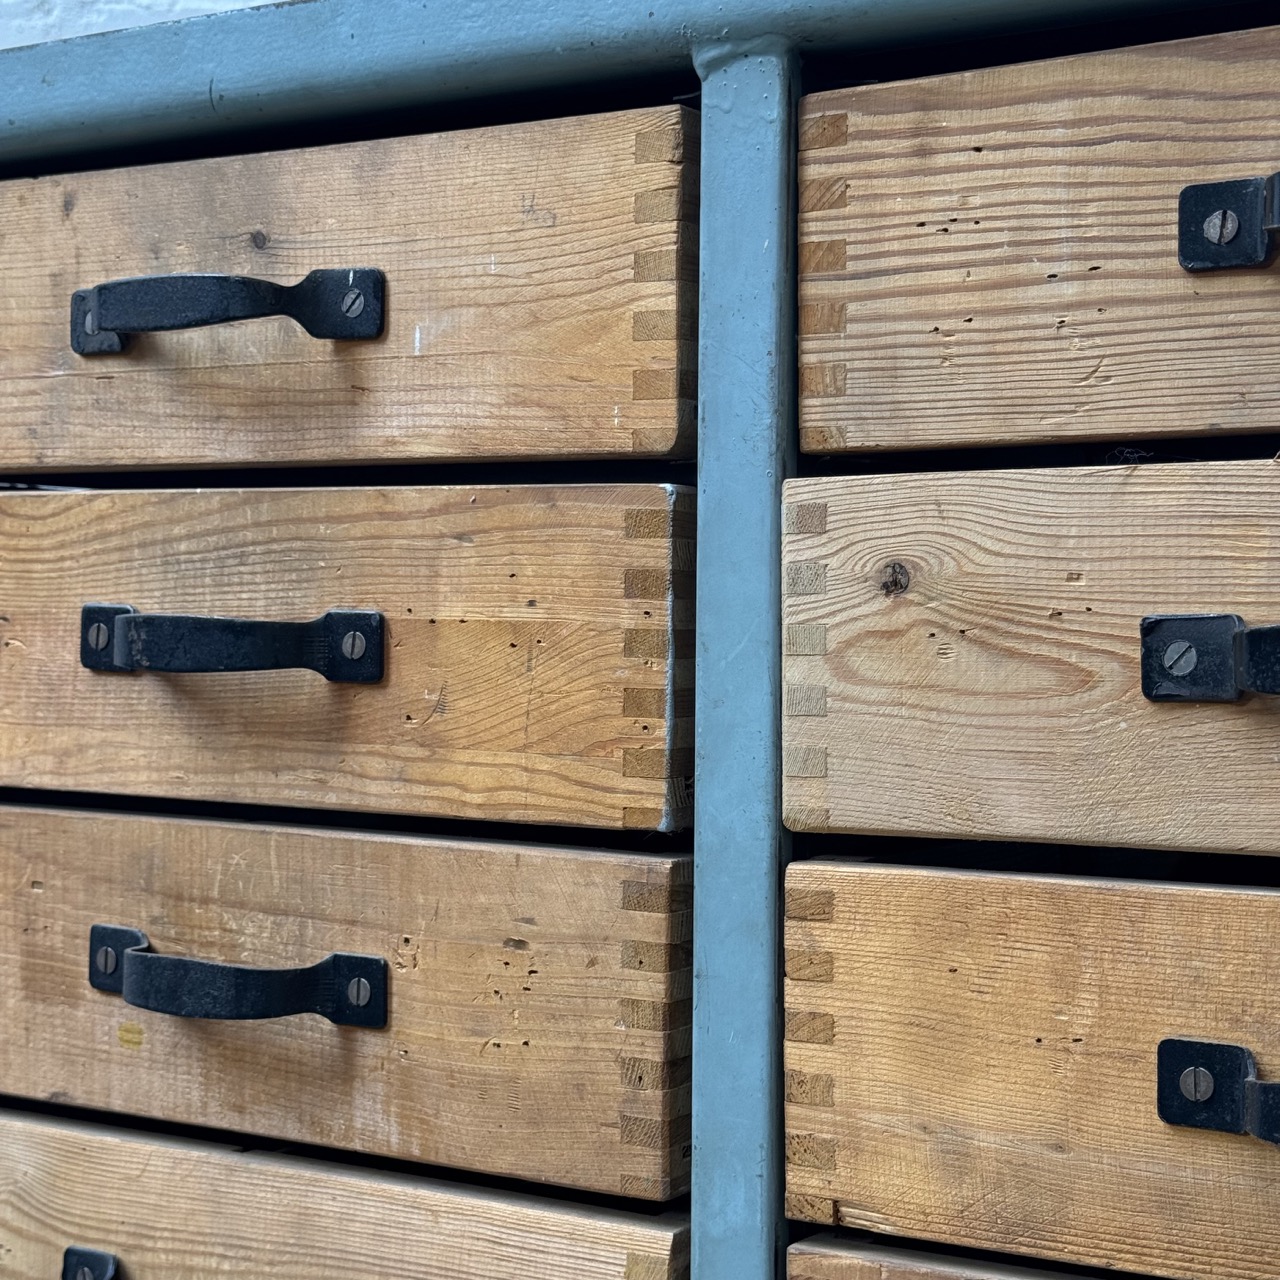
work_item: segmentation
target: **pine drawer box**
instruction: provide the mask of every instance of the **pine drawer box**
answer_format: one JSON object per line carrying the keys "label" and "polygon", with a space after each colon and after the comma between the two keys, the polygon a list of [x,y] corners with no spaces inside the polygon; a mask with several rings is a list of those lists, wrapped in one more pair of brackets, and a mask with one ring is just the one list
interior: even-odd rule
{"label": "pine drawer box", "polygon": [[[1280,964],[1273,946],[1280,926],[1280,892],[881,867],[832,862],[798,862],[787,871],[785,1017],[786,1145],[788,1215],[847,1227],[1188,1280],[1275,1280],[1280,1247],[1275,1191],[1280,1131]],[[1246,1088],[1240,1053],[1253,1054],[1258,1086]],[[1259,1107],[1248,1124],[1270,1140],[1244,1133],[1250,1097]]]}
{"label": "pine drawer box", "polygon": [[[1280,343],[1273,272],[1256,268],[1188,271],[1180,265],[1180,198],[1185,187],[1268,178],[1278,167],[1273,115],[1257,105],[1271,99],[1280,71],[1280,27],[915,80],[838,90],[805,98],[800,119],[800,415],[802,448],[813,453],[1274,430],[1280,417]],[[1256,245],[1261,230],[1235,193],[1189,209],[1189,251],[1225,260]],[[1222,245],[1224,218],[1228,210],[1237,219],[1234,237]]]}
{"label": "pine drawer box", "polygon": [[[0,1087],[14,1095],[644,1198],[665,1199],[688,1188],[690,860],[582,850],[0,807],[0,1000],[9,1028],[0,1042]],[[272,971],[306,968],[334,955],[361,957],[371,982],[361,993],[340,977],[331,1013],[226,1020],[264,990],[266,975],[226,971],[228,964]],[[184,971],[170,988],[156,972],[178,956],[207,961],[244,984],[233,992],[213,984],[200,1016],[190,1016],[202,975]],[[139,930],[150,950],[131,955],[95,925]],[[352,995],[376,1013],[363,1026]]]}
{"label": "pine drawer box", "polygon": [[787,1280],[1051,1280],[1051,1274],[999,1263],[981,1262],[901,1248],[884,1248],[834,1236],[817,1235],[792,1245],[787,1253]]}
{"label": "pine drawer box", "polygon": [[7,1115],[0,1118],[0,1251],[6,1275],[28,1280],[73,1276],[85,1264],[95,1280],[104,1280],[104,1259],[80,1259],[64,1273],[67,1248],[88,1249],[112,1257],[127,1280],[212,1280],[230,1277],[300,1280],[335,1274],[362,1280],[428,1275],[448,1280],[687,1280],[687,1219],[673,1214],[644,1215],[573,1207],[527,1196],[494,1193],[423,1179],[332,1167],[308,1160],[235,1152],[223,1148]]}
{"label": "pine drawer box", "polygon": [[[89,492],[0,494],[0,785],[610,827],[677,829],[688,821],[692,513],[689,494],[663,485],[547,487]],[[330,659],[332,681],[310,669],[169,674],[157,668],[201,666],[206,638],[232,663],[236,638],[208,618],[303,623],[336,610],[379,614],[381,629],[327,620],[314,644]],[[348,649],[369,669],[381,634],[383,674],[375,683],[348,683],[342,669]],[[82,664],[120,658],[121,628],[128,628],[125,657],[151,670],[98,670]],[[134,608],[142,614],[135,623],[107,610],[98,624],[89,603]],[[196,619],[176,639],[166,633],[183,617]]]}
{"label": "pine drawer box", "polygon": [[1143,637],[1144,618],[1202,614],[1239,617],[1252,630],[1280,623],[1273,545],[1280,518],[1280,468],[1273,460],[1220,463],[839,477],[793,481],[786,488],[784,522],[784,791],[786,823],[794,829],[1275,853],[1280,829],[1280,793],[1272,784],[1280,733],[1274,697],[1244,696],[1233,702],[1150,700],[1188,690],[1221,659],[1230,672],[1232,638],[1208,645],[1197,634]]}
{"label": "pine drawer box", "polygon": [[[424,459],[691,455],[693,446],[698,116],[672,107],[293,151],[0,183],[0,268],[25,287],[0,299],[0,453],[7,471],[108,467],[355,462]],[[191,318],[254,314],[269,286],[164,279],[191,273],[295,285],[315,271],[330,272],[321,289],[287,297],[307,326],[280,315],[177,332],[152,330]],[[120,353],[80,354],[71,347],[72,325],[81,332],[134,332]],[[343,276],[356,268],[383,273],[380,337],[376,280]],[[147,286],[91,291],[120,279],[152,278]]]}

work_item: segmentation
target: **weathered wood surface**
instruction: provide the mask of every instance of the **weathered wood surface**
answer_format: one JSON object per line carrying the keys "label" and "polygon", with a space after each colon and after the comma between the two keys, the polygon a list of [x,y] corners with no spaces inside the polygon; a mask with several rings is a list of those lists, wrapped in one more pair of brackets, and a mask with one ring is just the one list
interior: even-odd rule
{"label": "weathered wood surface", "polygon": [[[23,285],[0,295],[0,453],[6,470],[557,456],[688,455],[693,449],[696,301],[697,115],[681,107],[662,108],[310,149],[0,183],[0,270]],[[315,268],[379,267],[387,274],[387,331],[373,342],[318,342],[285,317],[139,337],[123,355],[85,358],[70,351],[68,329],[72,291],[121,277],[188,272],[240,274],[292,284]]]}
{"label": "weathered wood surface", "polygon": [[803,100],[800,127],[800,412],[802,448],[815,452],[1275,430],[1280,420],[1280,332],[1275,325],[1278,282],[1272,270],[1184,273],[1177,258],[1178,197],[1184,185],[1269,175],[1276,169],[1274,131],[1266,108],[1280,74],[1279,27],[816,94]]}
{"label": "weathered wood surface", "polygon": [[6,1278],[44,1280],[61,1275],[63,1250],[70,1244],[116,1253],[129,1280],[209,1280],[228,1276],[276,1280],[309,1280],[334,1273],[357,1280],[385,1280],[390,1275],[458,1280],[684,1280],[688,1275],[687,1219],[676,1214],[644,1215],[582,1208],[525,1196],[498,1194],[429,1180],[331,1167],[321,1163],[138,1136],[110,1130],[9,1115],[0,1116],[0,1253]]}
{"label": "weathered wood surface", "polygon": [[[6,1034],[0,1038],[0,1092],[651,1199],[666,1199],[687,1189],[691,867],[688,858],[9,808],[0,810],[0,1006],[6,1010]],[[386,1030],[340,1028],[312,1014],[260,1022],[198,1022],[135,1008],[87,983],[89,930],[96,922],[141,928],[157,952],[276,969],[313,964],[335,950],[380,955],[389,964],[390,1010]]]}
{"label": "weathered wood surface", "polygon": [[804,862],[792,865],[787,876],[785,1061],[787,1178],[790,1214],[848,1227],[1172,1277],[1223,1280],[1275,1280],[1280,1249],[1275,1192],[1280,1156],[1274,1146],[1246,1137],[1166,1125],[1156,1115],[1156,1050],[1166,1036],[1246,1045],[1256,1054],[1261,1079],[1280,1079],[1280,892],[1263,889],[1228,889]]}
{"label": "weathered wood surface", "polygon": [[[664,485],[565,486],[0,494],[0,784],[9,785],[612,827],[679,828],[689,817],[692,566],[692,496]],[[111,674],[81,668],[78,636],[81,605],[93,601],[133,605],[143,611],[304,620],[338,607],[378,609],[386,615],[387,675],[379,685],[331,684],[308,670],[207,675]]]}
{"label": "weathered wood surface", "polygon": [[949,1256],[899,1248],[884,1248],[834,1236],[814,1236],[790,1246],[787,1256],[787,1280],[1051,1280],[1050,1274],[998,1263],[975,1262]]}
{"label": "weathered wood surface", "polygon": [[1280,468],[1274,460],[1226,463],[805,479],[787,484],[784,535],[785,618],[784,786],[786,821],[793,829],[1075,842],[1262,853],[1280,853],[1280,794],[1272,779],[1280,738],[1275,699],[1255,697],[1231,705],[1151,703],[1141,693],[1139,620],[1146,614],[1235,612],[1254,625],[1280,621],[1272,548],[1280,515]]}

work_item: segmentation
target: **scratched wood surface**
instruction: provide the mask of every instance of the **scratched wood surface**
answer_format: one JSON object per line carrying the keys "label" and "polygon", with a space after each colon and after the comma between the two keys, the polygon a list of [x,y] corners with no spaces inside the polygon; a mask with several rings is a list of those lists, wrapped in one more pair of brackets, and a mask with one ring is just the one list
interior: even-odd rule
{"label": "scratched wood surface", "polygon": [[849,477],[792,481],[785,488],[784,791],[786,821],[793,829],[1068,842],[1260,853],[1280,853],[1280,794],[1271,782],[1280,736],[1276,699],[1256,696],[1231,705],[1151,703],[1141,693],[1139,619],[1159,613],[1238,613],[1251,625],[1279,622],[1272,549],[1280,516],[1280,464],[1270,461]]}
{"label": "scratched wood surface", "polygon": [[[689,455],[693,448],[696,304],[697,114],[669,107],[310,149],[0,183],[0,272],[23,285],[0,295],[0,454],[8,471],[60,468],[306,463],[423,459]],[[379,267],[387,274],[387,331],[375,342],[336,343],[309,338],[291,319],[277,318],[139,337],[123,355],[85,358],[71,352],[68,337],[71,293],[114,278],[183,272],[231,273],[293,284],[315,268]]]}
{"label": "scratched wood surface", "polygon": [[[691,859],[276,827],[0,808],[0,1000],[8,1025],[0,1044],[0,1093],[658,1200],[687,1190]],[[384,1030],[340,1028],[312,1014],[259,1022],[198,1022],[135,1008],[88,985],[88,937],[97,922],[141,928],[157,952],[267,968],[300,968],[339,950],[385,957],[390,969],[389,1022]]]}
{"label": "scratched wood surface", "polygon": [[1232,889],[805,862],[789,868],[786,887],[785,1076],[789,1213],[842,1226],[1189,1280],[1273,1280],[1280,1271],[1280,1228],[1274,1208],[1280,1151],[1251,1137],[1163,1124],[1156,1113],[1156,1050],[1166,1036],[1217,1041],[1250,1047],[1263,1080],[1280,1079],[1280,963],[1273,943],[1280,927],[1280,892],[1264,889]]}
{"label": "scratched wood surface", "polygon": [[[0,784],[5,785],[611,827],[679,829],[689,818],[692,555],[691,495],[665,485],[0,493]],[[129,604],[143,611],[305,621],[331,608],[377,608],[386,618],[386,678],[378,685],[331,684],[309,670],[210,675],[111,674],[80,667],[78,641],[80,606],[91,601]]]}
{"label": "scratched wood surface", "polygon": [[466,1188],[434,1180],[334,1167],[315,1161],[252,1153],[9,1114],[0,1117],[0,1259],[12,1280],[48,1280],[61,1274],[63,1251],[70,1244],[115,1253],[128,1280],[213,1280],[224,1276],[277,1280],[310,1280],[325,1274],[375,1280],[393,1276],[465,1280],[687,1280],[688,1219],[678,1214],[643,1214],[584,1208],[531,1197]]}
{"label": "scratched wood surface", "polygon": [[1177,263],[1178,194],[1185,185],[1268,175],[1275,170],[1275,137],[1266,108],[1280,73],[1280,27],[815,94],[802,101],[800,129],[800,412],[802,448],[816,452],[1275,430],[1280,423],[1280,277],[1268,269],[1188,275]]}
{"label": "scratched wood surface", "polygon": [[981,1262],[902,1248],[885,1248],[835,1236],[818,1235],[791,1245],[787,1255],[787,1280],[1050,1280],[1050,1274],[1001,1263]]}

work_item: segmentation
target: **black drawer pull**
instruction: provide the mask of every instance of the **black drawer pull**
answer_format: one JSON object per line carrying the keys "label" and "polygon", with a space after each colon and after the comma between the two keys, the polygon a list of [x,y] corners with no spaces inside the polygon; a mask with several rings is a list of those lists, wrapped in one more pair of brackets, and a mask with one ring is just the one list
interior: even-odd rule
{"label": "black drawer pull", "polygon": [[111,281],[73,293],[71,303],[71,346],[82,356],[122,352],[130,334],[193,328],[252,318],[282,315],[294,319],[315,339],[354,340],[378,338],[383,329],[385,276],[375,268],[345,268],[312,271],[299,284],[288,286],[249,277],[212,274],[182,274],[139,277]]}
{"label": "black drawer pull", "polygon": [[1255,1059],[1248,1049],[1235,1045],[1167,1038],[1159,1044],[1157,1067],[1157,1108],[1160,1118],[1168,1124],[1251,1136],[1270,1143],[1280,1143],[1280,1083],[1264,1083],[1258,1080]]}
{"label": "black drawer pull", "polygon": [[91,927],[89,945],[89,979],[95,989],[122,995],[127,1004],[176,1017],[223,1020],[259,1020],[314,1012],[339,1025],[384,1028],[387,1017],[387,964],[383,957],[336,952],[310,967],[290,969],[261,969],[152,952],[147,934],[132,927],[98,924]]}
{"label": "black drawer pull", "polygon": [[80,1247],[69,1247],[64,1251],[61,1280],[117,1280],[119,1261],[115,1255],[101,1251]]}
{"label": "black drawer pull", "polygon": [[1275,250],[1275,233],[1280,230],[1280,172],[1269,176],[1188,186],[1181,191],[1179,205],[1179,264],[1190,273],[1236,267],[1255,267],[1267,265]]}
{"label": "black drawer pull", "polygon": [[1236,614],[1203,614],[1199,615],[1160,615],[1143,618],[1140,625],[1142,690],[1145,697],[1151,701],[1224,702],[1237,701],[1245,693],[1280,694],[1280,625],[1249,626]]}
{"label": "black drawer pull", "polygon": [[87,604],[82,607],[80,655],[82,665],[95,670],[118,672],[145,671],[188,673],[291,669],[314,670],[332,682],[377,683],[384,673],[384,615],[374,611],[332,610],[310,622],[273,622],[193,615],[139,613],[128,605]]}

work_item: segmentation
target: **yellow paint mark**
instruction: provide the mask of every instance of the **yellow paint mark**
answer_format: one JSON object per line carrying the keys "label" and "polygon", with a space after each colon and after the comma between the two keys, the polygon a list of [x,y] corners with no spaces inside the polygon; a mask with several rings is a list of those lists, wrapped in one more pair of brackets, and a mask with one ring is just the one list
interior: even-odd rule
{"label": "yellow paint mark", "polygon": [[137,1023],[122,1023],[118,1030],[118,1040],[121,1046],[127,1049],[136,1050],[142,1047],[144,1036],[143,1028]]}

